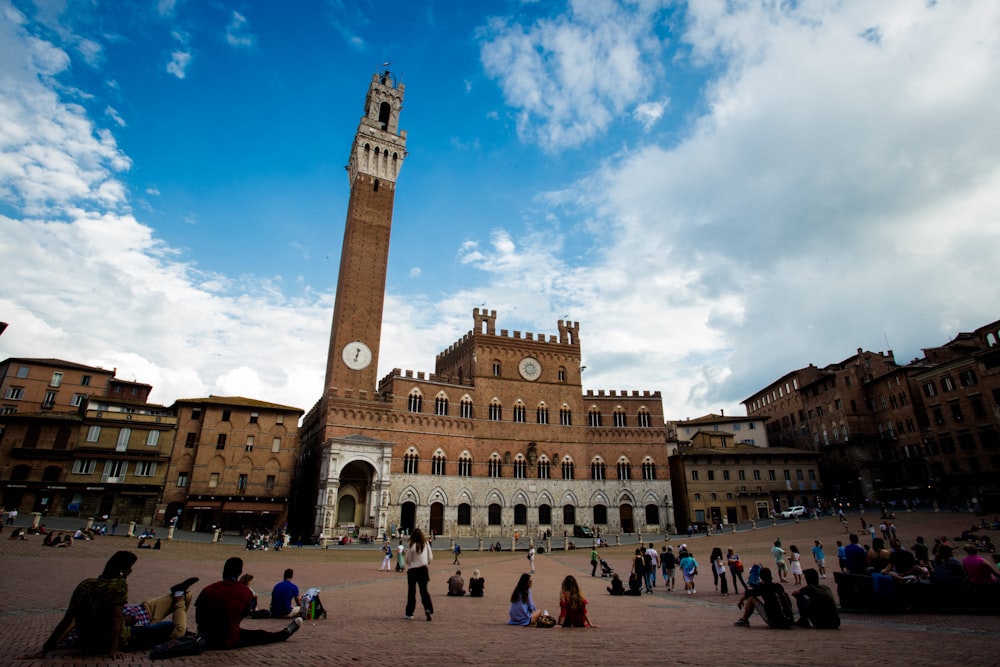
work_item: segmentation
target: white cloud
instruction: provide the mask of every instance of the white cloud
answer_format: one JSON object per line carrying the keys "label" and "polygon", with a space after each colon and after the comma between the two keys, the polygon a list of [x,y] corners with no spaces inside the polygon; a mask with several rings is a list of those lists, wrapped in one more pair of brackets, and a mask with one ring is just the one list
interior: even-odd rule
{"label": "white cloud", "polygon": [[[0,21],[0,47],[23,66],[5,69],[6,76],[0,78],[3,122],[0,126],[0,198],[22,211],[18,217],[0,214],[0,265],[4,266],[6,289],[0,289],[0,310],[10,325],[0,343],[20,356],[60,357],[119,370],[119,375],[154,384],[153,401],[170,402],[181,396],[238,393],[308,408],[322,387],[323,367],[315,362],[325,353],[331,296],[307,292],[301,300],[286,299],[271,281],[247,278],[238,280],[202,273],[154,235],[153,230],[129,213],[126,189],[116,175],[130,164],[107,131],[94,127],[81,107],[61,99],[47,76],[62,59],[57,48],[30,38],[9,21]],[[261,350],[289,349],[278,356]]]}
{"label": "white cloud", "polygon": [[631,104],[643,99],[650,89],[650,81],[664,70],[660,60],[662,46],[650,30],[661,9],[656,2],[622,5],[612,2],[574,2],[567,15],[537,20],[529,25],[494,16],[480,32],[482,62],[488,74],[498,80],[508,104],[520,110],[517,120],[518,132],[524,141],[537,142],[548,151],[577,146],[602,133]]}
{"label": "white cloud", "polygon": [[187,69],[190,64],[192,57],[191,51],[178,51],[171,52],[171,59],[166,66],[166,71],[179,79],[185,79],[187,74]]}
{"label": "white cloud", "polygon": [[117,110],[109,105],[105,109],[105,114],[109,117],[120,127],[125,127],[126,123]]}
{"label": "white cloud", "polygon": [[642,125],[646,131],[650,130],[663,115],[669,103],[669,99],[652,102],[645,102],[637,105],[632,114],[634,119]]}
{"label": "white cloud", "polygon": [[228,44],[234,48],[251,48],[255,43],[255,35],[251,32],[248,19],[237,11],[233,11],[230,23],[227,25],[225,37]]}
{"label": "white cloud", "polygon": [[[624,352],[614,365],[621,377],[650,377],[671,394],[666,405],[700,406],[701,411],[733,404],[785,372],[812,362],[822,365],[847,357],[857,346],[882,350],[886,334],[905,363],[923,347],[943,343],[961,320],[968,329],[995,319],[1000,290],[986,275],[1000,246],[1000,202],[994,197],[1000,182],[1000,134],[994,119],[1000,104],[1000,74],[991,64],[1000,57],[1000,7],[989,3],[961,7],[890,2],[845,6],[839,3],[715,5],[695,2],[687,36],[696,59],[721,73],[707,90],[707,109],[679,144],[627,152],[553,198],[587,221],[601,255],[585,274],[594,287],[578,291],[591,321],[623,323],[586,337],[588,349],[607,350],[613,337]],[[878,45],[860,36],[874,24],[882,36]]]}

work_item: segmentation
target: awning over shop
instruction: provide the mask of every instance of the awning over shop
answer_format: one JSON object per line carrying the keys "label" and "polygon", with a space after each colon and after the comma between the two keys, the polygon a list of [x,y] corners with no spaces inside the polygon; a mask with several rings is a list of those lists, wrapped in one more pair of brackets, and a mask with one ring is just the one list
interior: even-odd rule
{"label": "awning over shop", "polygon": [[224,503],[223,511],[227,512],[248,513],[275,513],[280,512],[284,509],[284,505],[279,503],[254,502],[238,501],[232,501]]}
{"label": "awning over shop", "polygon": [[190,501],[186,506],[186,510],[217,510],[222,508],[222,501]]}

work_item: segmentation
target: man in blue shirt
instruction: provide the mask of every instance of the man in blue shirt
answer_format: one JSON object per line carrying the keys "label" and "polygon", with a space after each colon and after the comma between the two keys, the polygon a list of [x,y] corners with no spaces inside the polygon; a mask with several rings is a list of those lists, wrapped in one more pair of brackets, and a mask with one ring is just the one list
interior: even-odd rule
{"label": "man in blue shirt", "polygon": [[854,574],[867,574],[868,564],[868,559],[866,550],[859,544],[859,539],[857,534],[852,533],[849,537],[851,543],[845,547],[845,556],[847,571]]}
{"label": "man in blue shirt", "polygon": [[283,580],[275,585],[272,589],[270,611],[272,617],[283,618],[299,616],[301,608],[301,599],[298,587],[292,582],[293,570],[289,568],[285,570]]}

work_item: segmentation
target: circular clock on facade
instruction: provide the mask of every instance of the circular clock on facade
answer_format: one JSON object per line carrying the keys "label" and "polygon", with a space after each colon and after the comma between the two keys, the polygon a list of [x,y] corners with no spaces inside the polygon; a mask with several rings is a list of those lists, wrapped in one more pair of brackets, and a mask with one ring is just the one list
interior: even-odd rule
{"label": "circular clock on facade", "polygon": [[518,368],[519,372],[524,379],[531,381],[537,380],[541,374],[541,366],[537,359],[529,357],[524,357],[518,364]]}
{"label": "circular clock on facade", "polygon": [[372,353],[369,347],[364,343],[360,341],[354,341],[349,343],[343,348],[342,355],[343,362],[352,370],[361,370],[367,367],[372,361]]}

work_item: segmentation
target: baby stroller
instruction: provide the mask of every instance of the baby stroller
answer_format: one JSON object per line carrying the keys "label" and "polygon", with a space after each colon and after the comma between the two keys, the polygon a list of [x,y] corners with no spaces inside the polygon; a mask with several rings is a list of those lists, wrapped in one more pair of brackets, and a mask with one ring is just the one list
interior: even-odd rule
{"label": "baby stroller", "polygon": [[601,577],[607,577],[613,575],[614,571],[603,557],[599,561],[601,569]]}

